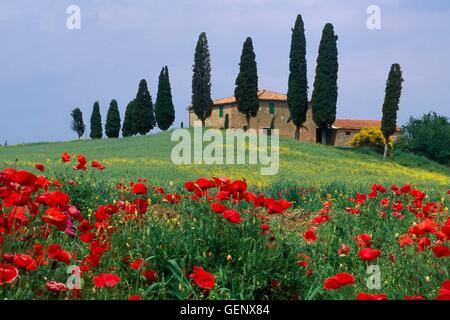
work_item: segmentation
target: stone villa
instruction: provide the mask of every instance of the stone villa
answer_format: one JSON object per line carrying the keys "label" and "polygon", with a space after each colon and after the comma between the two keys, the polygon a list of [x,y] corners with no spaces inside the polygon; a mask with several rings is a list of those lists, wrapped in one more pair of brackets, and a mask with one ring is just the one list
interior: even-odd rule
{"label": "stone villa", "polygon": [[[254,129],[264,129],[270,132],[272,120],[274,123],[274,128],[279,130],[279,136],[294,137],[295,133],[295,125],[290,121],[290,116],[287,104],[287,95],[267,90],[259,90],[258,94],[260,102],[260,108],[256,117],[251,119],[250,126]],[[213,101],[212,115],[206,121],[206,127],[224,128],[224,121],[227,114],[229,118],[229,128],[246,128],[246,122],[245,116],[237,110],[237,104],[234,96],[220,99]],[[365,120],[337,119],[328,133],[327,138],[327,144],[342,147],[351,147],[350,142],[354,135],[360,131],[363,127],[377,127],[381,126],[381,121],[377,120]],[[320,142],[320,133],[315,124],[312,117],[312,109],[308,108],[307,119],[300,133],[300,139],[304,141]],[[189,112],[189,126],[193,127],[197,117],[191,108],[188,108]]]}

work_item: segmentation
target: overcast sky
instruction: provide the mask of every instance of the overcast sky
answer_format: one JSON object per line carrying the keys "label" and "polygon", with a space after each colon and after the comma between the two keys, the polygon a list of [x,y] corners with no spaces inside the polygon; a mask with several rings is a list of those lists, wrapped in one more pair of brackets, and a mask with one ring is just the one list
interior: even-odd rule
{"label": "overcast sky", "polygon": [[[192,67],[195,44],[200,32],[207,32],[212,60],[212,94],[214,99],[232,95],[243,41],[248,35],[253,38],[258,67],[259,88],[287,92],[287,84],[291,30],[297,14],[302,14],[306,27],[309,89],[311,96],[319,42],[323,26],[328,22],[332,22],[338,35],[339,65],[338,118],[380,119],[386,79],[391,63],[400,63],[404,72],[405,82],[398,119],[402,124],[411,116],[417,116],[431,109],[450,117],[450,1],[436,0],[338,0],[120,0],[0,0],[0,143],[7,139],[9,144],[27,142],[67,140],[77,138],[70,128],[70,111],[75,107],[80,107],[88,125],[93,103],[98,99],[104,122],[110,99],[116,98],[123,119],[125,105],[135,96],[140,78],[147,79],[152,97],[155,102],[158,76],[162,66],[168,65],[176,113],[175,127],[188,120],[186,106],[190,104]],[[81,30],[70,30],[66,28],[67,6],[75,4],[81,8]],[[381,10],[381,30],[369,30],[366,25],[368,5],[377,4]]]}

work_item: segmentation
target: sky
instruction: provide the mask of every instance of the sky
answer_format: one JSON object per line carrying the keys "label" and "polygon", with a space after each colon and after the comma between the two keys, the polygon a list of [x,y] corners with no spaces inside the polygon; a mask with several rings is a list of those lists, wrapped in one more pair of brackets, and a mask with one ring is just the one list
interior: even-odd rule
{"label": "sky", "polygon": [[[401,64],[405,79],[398,117],[399,124],[403,124],[412,116],[416,117],[433,110],[440,114],[450,117],[450,9],[450,1],[434,0],[156,0],[0,0],[0,144],[7,140],[9,144],[49,141],[61,141],[75,139],[76,135],[70,128],[70,110],[80,106],[88,128],[93,102],[100,101],[103,123],[111,99],[117,99],[123,120],[126,104],[135,97],[140,79],[146,79],[154,102],[156,98],[158,75],[163,66],[168,65],[176,113],[175,128],[189,121],[186,107],[190,104],[192,67],[196,42],[201,32],[206,32],[210,48],[212,68],[212,99],[233,95],[243,41],[248,36],[252,37],[256,55],[260,88],[286,93],[287,86],[291,32],[297,14],[301,14],[305,23],[307,46],[309,97],[312,93],[318,48],[323,27],[328,22],[332,23],[338,36],[339,68],[337,118],[380,119],[386,80],[391,64]],[[65,25],[69,15],[65,12],[70,5],[79,5],[81,22],[80,29],[71,30]],[[380,7],[381,29],[370,30],[367,26],[367,9],[371,4]]]}

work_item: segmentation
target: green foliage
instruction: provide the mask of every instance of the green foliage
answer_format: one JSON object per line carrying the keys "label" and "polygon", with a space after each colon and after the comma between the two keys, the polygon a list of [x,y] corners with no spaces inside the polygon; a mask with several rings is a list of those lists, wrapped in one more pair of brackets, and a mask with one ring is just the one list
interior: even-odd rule
{"label": "green foliage", "polygon": [[386,140],[395,133],[397,125],[396,123],[397,119],[397,112],[399,109],[400,98],[402,89],[402,82],[404,81],[402,77],[402,72],[399,64],[392,64],[388,77],[386,85],[385,93],[385,97],[382,109],[382,121],[381,130]]}
{"label": "green foliage", "polygon": [[175,120],[175,113],[172,96],[168,69],[166,65],[161,71],[159,78],[157,97],[155,105],[155,114],[157,123],[159,128],[164,131],[170,128]]}
{"label": "green foliage", "polygon": [[196,47],[194,60],[192,84],[192,97],[191,106],[198,119],[202,121],[202,125],[205,126],[205,120],[211,115],[212,111],[211,86],[211,67],[210,56],[206,34],[204,32],[199,35]]}
{"label": "green foliage", "polygon": [[93,109],[90,120],[90,138],[93,139],[101,139],[103,135],[103,131],[102,124],[101,120],[100,107],[98,102],[94,102]]}
{"label": "green foliage", "polygon": [[395,143],[396,148],[406,152],[410,152],[428,157],[428,158],[448,166],[450,165],[450,123],[447,117],[438,115],[434,112],[430,112],[417,119],[411,117],[408,123],[403,126],[403,135],[399,137]]}
{"label": "green foliage", "polygon": [[132,112],[132,120],[133,118],[131,135],[135,135],[137,134],[144,135],[151,131],[156,125],[156,121],[154,112],[152,98],[150,94],[148,89],[146,80],[142,79],[139,84],[139,88],[135,99],[133,103]]}
{"label": "green foliage", "polygon": [[350,142],[352,146],[359,147],[369,147],[374,149],[380,152],[382,151],[386,143],[386,141],[379,127],[368,127],[364,128],[354,136]]}
{"label": "green foliage", "polygon": [[107,115],[105,127],[105,133],[108,138],[118,138],[120,133],[121,122],[120,113],[118,107],[117,100],[113,99],[110,104]]}
{"label": "green foliage", "polygon": [[71,129],[77,133],[79,139],[82,137],[85,131],[85,126],[83,120],[82,112],[79,108],[75,108],[71,113],[72,120],[71,125]]}
{"label": "green foliage", "polygon": [[251,38],[248,36],[244,43],[240,60],[240,70],[235,83],[236,87],[235,88],[234,94],[236,98],[238,107],[238,111],[245,115],[247,122],[247,127],[250,128],[250,118],[256,116],[259,109],[258,88],[258,80],[256,59]]}
{"label": "green foliage", "polygon": [[319,128],[324,129],[329,128],[334,122],[336,118],[336,108],[338,92],[337,82],[338,76],[338,58],[337,43],[338,37],[334,32],[334,28],[332,24],[328,23],[324,27],[318,53],[316,72],[312,97],[312,101],[313,119],[315,123]]}
{"label": "green foliage", "polygon": [[135,100],[131,100],[133,101],[129,102],[126,108],[125,115],[123,123],[122,132],[123,137],[128,137],[133,135],[133,131],[134,113],[134,106]]}
{"label": "green foliage", "polygon": [[299,140],[299,130],[305,121],[308,108],[308,92],[307,73],[306,50],[306,42],[304,24],[301,15],[298,15],[292,33],[290,55],[290,62],[289,67],[290,71],[288,83],[287,102],[290,113],[290,117],[297,129],[295,137]]}

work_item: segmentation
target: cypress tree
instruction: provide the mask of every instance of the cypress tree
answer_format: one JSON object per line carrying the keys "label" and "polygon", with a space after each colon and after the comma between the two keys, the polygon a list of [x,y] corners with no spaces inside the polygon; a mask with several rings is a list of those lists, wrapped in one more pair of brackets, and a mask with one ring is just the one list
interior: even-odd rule
{"label": "cypress tree", "polygon": [[79,139],[82,137],[85,131],[85,127],[81,110],[79,108],[75,108],[71,113],[72,121],[71,125],[71,129],[77,133]]}
{"label": "cypress tree", "polygon": [[194,59],[192,85],[192,96],[191,105],[194,112],[202,123],[203,128],[205,125],[205,120],[211,116],[212,109],[211,88],[211,71],[210,56],[207,38],[204,32],[199,35],[199,37],[196,46]]}
{"label": "cypress tree", "polygon": [[93,108],[93,109],[90,120],[90,138],[93,139],[101,139],[103,135],[102,130],[103,132],[102,126],[100,110],[100,107],[98,101],[94,103]]}
{"label": "cypress tree", "polygon": [[173,103],[170,83],[168,69],[166,65],[161,71],[159,78],[157,97],[155,104],[155,114],[157,123],[159,128],[164,131],[168,129],[172,125],[175,120],[175,112]]}
{"label": "cypress tree", "polygon": [[257,66],[251,37],[247,37],[244,43],[240,60],[240,70],[235,83],[236,87],[234,93],[238,106],[238,111],[245,115],[247,123],[247,128],[250,128],[250,118],[256,116],[259,109],[258,88],[258,83]]}
{"label": "cypress tree", "polygon": [[401,68],[399,64],[392,64],[388,77],[386,85],[384,102],[382,109],[382,117],[381,130],[383,134],[386,141],[384,152],[384,158],[388,158],[389,141],[390,137],[394,134],[397,127],[396,120],[397,122],[397,111],[399,110],[399,106],[402,88],[402,84],[403,80]]}
{"label": "cypress tree", "polygon": [[324,27],[318,53],[316,72],[312,97],[312,101],[313,119],[317,127],[319,127],[321,132],[321,140],[322,144],[326,144],[326,136],[327,130],[334,122],[336,118],[336,108],[338,92],[337,82],[338,76],[338,60],[337,41],[338,37],[334,32],[334,28],[332,24],[328,23]]}
{"label": "cypress tree", "polygon": [[128,137],[133,135],[133,118],[134,112],[133,108],[135,100],[131,100],[133,101],[129,102],[126,108],[123,124],[122,129],[122,136],[124,137]]}
{"label": "cypress tree", "polygon": [[120,121],[121,123],[120,115],[117,102],[114,98],[110,103],[110,106],[108,110],[106,122],[105,127],[105,133],[108,138],[118,138],[120,133]]}
{"label": "cypress tree", "polygon": [[148,89],[146,80],[142,79],[139,84],[139,87],[132,110],[133,110],[133,117],[132,135],[138,134],[145,135],[156,126],[156,121],[154,113],[152,99]]}
{"label": "cypress tree", "polygon": [[307,73],[306,50],[306,42],[304,24],[301,15],[298,15],[293,29],[292,30],[289,69],[290,71],[288,83],[287,102],[290,113],[290,118],[296,127],[295,135],[295,139],[300,140],[300,129],[305,121],[308,108],[308,92]]}

